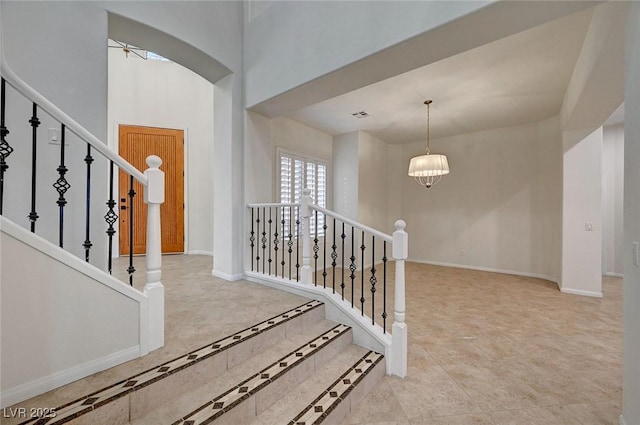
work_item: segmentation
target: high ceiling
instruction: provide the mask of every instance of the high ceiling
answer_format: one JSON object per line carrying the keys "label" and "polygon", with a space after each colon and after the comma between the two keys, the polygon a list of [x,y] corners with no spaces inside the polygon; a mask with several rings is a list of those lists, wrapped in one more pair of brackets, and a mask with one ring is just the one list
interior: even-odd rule
{"label": "high ceiling", "polygon": [[[440,61],[313,105],[307,106],[288,113],[287,117],[334,135],[362,130],[389,143],[408,143],[425,140],[426,124],[426,107],[422,104],[425,99],[433,99],[431,110],[431,136],[435,138],[527,123],[551,117],[558,114],[571,76],[593,14],[593,8],[585,10]],[[355,118],[352,113],[364,111],[370,115],[365,118]],[[420,55],[418,50],[411,54]]]}

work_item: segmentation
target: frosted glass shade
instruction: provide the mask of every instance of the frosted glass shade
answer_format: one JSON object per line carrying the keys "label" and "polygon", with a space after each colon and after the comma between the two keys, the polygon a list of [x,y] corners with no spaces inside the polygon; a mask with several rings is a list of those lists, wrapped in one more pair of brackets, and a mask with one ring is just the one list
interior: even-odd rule
{"label": "frosted glass shade", "polygon": [[413,157],[410,162],[408,175],[414,177],[428,177],[445,175],[449,173],[449,167],[446,155],[438,154],[426,154],[419,156]]}

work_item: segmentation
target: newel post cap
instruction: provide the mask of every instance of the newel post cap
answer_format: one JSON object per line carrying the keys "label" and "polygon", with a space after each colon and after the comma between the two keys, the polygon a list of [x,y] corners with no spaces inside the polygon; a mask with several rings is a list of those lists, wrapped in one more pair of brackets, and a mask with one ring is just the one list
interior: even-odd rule
{"label": "newel post cap", "polygon": [[149,155],[146,159],[146,164],[152,169],[157,169],[162,165],[162,161],[161,158],[156,155]]}
{"label": "newel post cap", "polygon": [[408,235],[405,229],[406,225],[405,221],[401,220],[396,220],[395,225],[396,229],[393,234],[393,240],[392,255],[394,259],[399,260],[404,260],[408,258]]}

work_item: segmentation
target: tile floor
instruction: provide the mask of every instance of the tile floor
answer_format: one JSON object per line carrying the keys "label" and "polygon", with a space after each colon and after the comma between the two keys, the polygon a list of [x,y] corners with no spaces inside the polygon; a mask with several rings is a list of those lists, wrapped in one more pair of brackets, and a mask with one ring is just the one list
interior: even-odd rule
{"label": "tile floor", "polygon": [[[359,408],[345,419],[343,425],[466,425],[470,424],[487,425],[617,425],[621,408],[622,284],[620,279],[603,278],[603,300],[562,294],[553,283],[538,279],[407,263],[407,321],[409,328],[409,372],[406,378],[385,377],[364,400]],[[246,282],[227,282],[211,277],[211,257],[173,255],[164,257],[163,281],[166,289],[166,346],[147,356],[93,376],[31,400],[28,404],[44,406],[87,393],[87,389],[114,382],[239,330],[304,302],[304,298]],[[135,287],[144,285],[144,258],[135,258],[138,275]]]}

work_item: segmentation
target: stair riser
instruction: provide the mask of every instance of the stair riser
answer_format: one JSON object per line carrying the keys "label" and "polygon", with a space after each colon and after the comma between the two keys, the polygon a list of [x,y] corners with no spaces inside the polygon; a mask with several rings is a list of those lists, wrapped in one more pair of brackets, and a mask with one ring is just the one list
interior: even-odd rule
{"label": "stair riser", "polygon": [[[248,423],[261,413],[267,409],[286,394],[293,388],[311,376],[331,359],[336,354],[352,343],[352,331],[349,329],[333,339],[313,354],[288,369],[280,376],[259,389],[248,398],[236,403],[223,414],[211,421],[196,418],[200,415],[188,418],[196,420],[196,424],[200,425],[209,423],[216,424],[231,424]],[[203,418],[213,413],[206,413]],[[204,409],[211,412],[210,408]]]}

